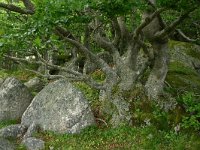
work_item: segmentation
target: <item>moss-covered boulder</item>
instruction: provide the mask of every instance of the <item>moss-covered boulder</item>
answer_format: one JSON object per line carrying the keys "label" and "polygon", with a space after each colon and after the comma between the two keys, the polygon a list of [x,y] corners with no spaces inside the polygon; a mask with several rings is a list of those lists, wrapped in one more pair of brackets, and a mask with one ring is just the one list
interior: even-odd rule
{"label": "moss-covered boulder", "polygon": [[170,58],[169,69],[168,74],[166,80],[173,88],[176,88],[182,90],[189,91],[193,91],[199,93],[200,93],[200,74],[197,69],[198,68],[194,68],[198,66],[200,67],[200,46],[184,42],[170,41],[169,47],[170,49]]}

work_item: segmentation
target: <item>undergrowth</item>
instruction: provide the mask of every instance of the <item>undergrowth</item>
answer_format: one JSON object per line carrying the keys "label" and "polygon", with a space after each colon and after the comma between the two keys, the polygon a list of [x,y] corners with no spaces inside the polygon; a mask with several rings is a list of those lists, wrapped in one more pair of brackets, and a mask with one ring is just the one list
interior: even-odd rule
{"label": "undergrowth", "polygon": [[[178,134],[172,131],[169,132],[158,130],[153,126],[137,127],[133,127],[123,126],[116,128],[100,128],[92,126],[85,129],[79,134],[58,134],[51,132],[45,131],[47,132],[42,132],[35,134],[36,137],[41,139],[46,142],[45,149],[47,150],[51,149],[60,150],[143,150],[141,149],[148,150],[158,150],[162,149],[167,150],[184,150],[182,149],[191,150],[198,150],[200,147],[200,143],[199,138],[197,135],[189,133],[180,133]],[[24,148],[19,148],[17,149],[21,150]]]}
{"label": "undergrowth", "polygon": [[[200,150],[200,126],[199,122],[200,116],[199,96],[193,92],[183,92],[175,95],[177,88],[169,88],[166,92],[171,92],[177,99],[177,106],[174,111],[164,112],[153,103],[154,102],[142,100],[142,97],[136,98],[135,94],[129,92],[127,98],[132,98],[133,104],[132,108],[133,118],[133,126],[123,126],[115,128],[107,127],[104,122],[99,123],[97,119],[97,125],[86,128],[79,134],[59,134],[47,131],[36,133],[34,136],[45,141],[45,150],[53,149],[54,150],[162,150]],[[96,118],[101,118],[98,113],[101,106],[99,100],[99,91],[93,89],[81,81],[74,84],[80,90],[81,90],[89,102]],[[33,75],[21,70],[20,71],[14,72],[0,71],[0,77],[4,78],[12,75],[24,81],[32,77]],[[91,75],[96,80],[100,82],[104,81],[104,75],[99,71]],[[0,121],[0,129],[6,126],[18,123],[18,121]],[[190,74],[190,72],[185,70],[180,70],[174,72],[184,75]],[[24,145],[18,145],[18,150],[25,150]],[[16,143],[20,143],[19,138]]]}

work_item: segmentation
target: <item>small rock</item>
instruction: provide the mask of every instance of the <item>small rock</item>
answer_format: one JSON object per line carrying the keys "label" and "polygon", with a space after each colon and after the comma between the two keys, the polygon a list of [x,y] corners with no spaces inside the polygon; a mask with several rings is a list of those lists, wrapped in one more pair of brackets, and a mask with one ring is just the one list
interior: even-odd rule
{"label": "small rock", "polygon": [[17,138],[21,136],[25,133],[26,129],[26,127],[20,124],[15,124],[17,125],[11,125],[1,129],[0,132],[0,137],[7,138]]}
{"label": "small rock", "polygon": [[23,137],[23,139],[25,139],[33,136],[33,133],[37,132],[37,131],[39,128],[34,121],[30,126],[27,131]]}
{"label": "small rock", "polygon": [[45,148],[45,142],[44,141],[33,137],[31,137],[24,139],[22,142],[22,144],[24,144],[28,150],[41,150]]}
{"label": "small rock", "polygon": [[9,141],[5,139],[1,138],[0,139],[0,150],[15,150],[15,148],[14,144],[13,144]]}

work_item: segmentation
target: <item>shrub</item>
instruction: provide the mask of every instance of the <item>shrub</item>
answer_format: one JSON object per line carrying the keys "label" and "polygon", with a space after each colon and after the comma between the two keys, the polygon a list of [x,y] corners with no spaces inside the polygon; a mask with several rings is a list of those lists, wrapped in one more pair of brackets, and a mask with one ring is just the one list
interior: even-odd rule
{"label": "shrub", "polygon": [[199,97],[192,92],[188,92],[184,94],[183,93],[182,100],[185,106],[187,114],[188,115],[184,116],[182,121],[183,121],[182,125],[184,128],[188,128],[193,129],[196,131],[200,130],[200,104],[197,98]]}

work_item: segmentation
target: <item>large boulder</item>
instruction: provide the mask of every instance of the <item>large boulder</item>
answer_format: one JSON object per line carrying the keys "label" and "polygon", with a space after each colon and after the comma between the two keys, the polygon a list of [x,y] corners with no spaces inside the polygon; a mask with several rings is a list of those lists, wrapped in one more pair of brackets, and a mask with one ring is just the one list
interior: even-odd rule
{"label": "large boulder", "polygon": [[33,97],[25,85],[18,80],[14,78],[7,78],[0,86],[0,121],[3,120],[15,120],[20,119],[22,115],[28,106],[30,104]]}
{"label": "large boulder", "polygon": [[183,64],[184,66],[189,67],[192,69],[195,69],[194,66],[195,65],[199,66],[200,64],[200,46],[193,44],[184,42],[176,41],[170,41],[169,43],[170,61],[173,62],[178,62]]}
{"label": "large boulder", "polygon": [[75,88],[72,84],[67,81],[63,79],[59,80],[53,82],[46,86],[43,90],[38,93],[22,116],[21,123],[27,127],[28,127],[33,123],[37,124],[42,130],[48,130],[57,132],[62,133],[75,133],[80,132],[80,130],[86,127],[95,123],[95,120],[88,103],[81,92]]}
{"label": "large boulder", "polygon": [[166,83],[172,87],[180,90],[181,91],[192,91],[198,94],[200,94],[200,73],[198,69],[198,66],[200,70],[200,46],[194,44],[183,42],[174,41],[170,41],[169,45],[169,49],[170,59],[169,68],[166,80]]}

